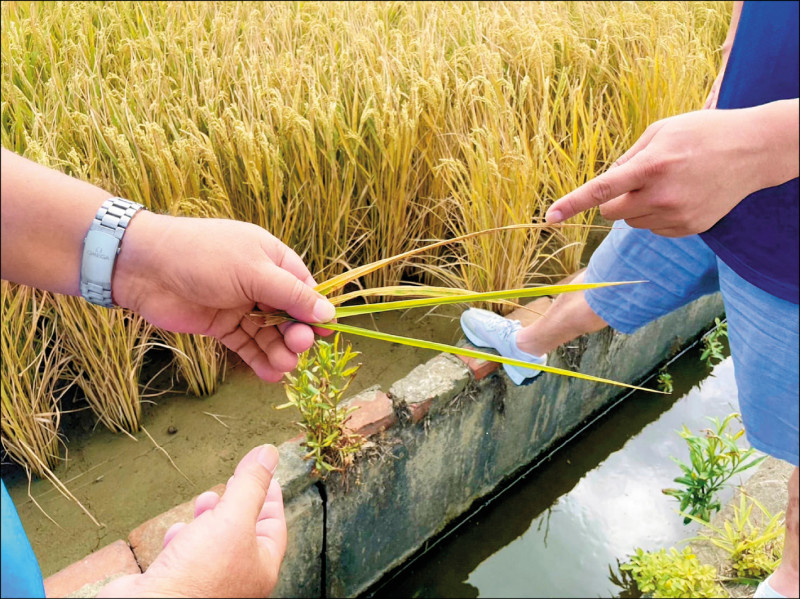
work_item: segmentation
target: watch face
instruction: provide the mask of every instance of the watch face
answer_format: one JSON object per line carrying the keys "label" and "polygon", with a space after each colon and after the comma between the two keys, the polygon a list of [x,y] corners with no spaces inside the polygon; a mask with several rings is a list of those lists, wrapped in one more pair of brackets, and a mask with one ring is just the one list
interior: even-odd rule
{"label": "watch face", "polygon": [[111,278],[116,255],[120,242],[115,236],[99,230],[90,230],[85,238],[81,271],[81,281],[86,283],[90,282],[110,288]]}

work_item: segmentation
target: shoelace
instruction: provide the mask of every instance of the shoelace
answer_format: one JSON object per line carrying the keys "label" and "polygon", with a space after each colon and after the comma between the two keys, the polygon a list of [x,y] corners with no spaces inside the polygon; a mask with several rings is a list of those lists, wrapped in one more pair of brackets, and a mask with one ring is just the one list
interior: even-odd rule
{"label": "shoelace", "polygon": [[519,327],[518,321],[514,321],[503,318],[503,319],[490,320],[486,327],[490,333],[497,334],[504,342],[508,342],[510,336],[514,334]]}

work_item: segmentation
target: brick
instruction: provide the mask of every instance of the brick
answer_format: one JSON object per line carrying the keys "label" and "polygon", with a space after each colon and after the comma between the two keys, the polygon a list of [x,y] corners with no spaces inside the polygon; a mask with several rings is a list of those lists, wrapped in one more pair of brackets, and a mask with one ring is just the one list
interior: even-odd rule
{"label": "brick", "polygon": [[358,407],[350,416],[346,424],[349,430],[367,437],[381,432],[395,425],[397,421],[392,402],[386,394],[379,389],[373,388],[361,393],[348,402],[349,406]]}
{"label": "brick", "polygon": [[139,567],[131,549],[125,541],[118,540],[74,563],[49,577],[44,582],[46,597],[65,597],[76,593],[88,585],[104,586],[109,581],[120,576],[140,573]]}
{"label": "brick", "polygon": [[415,424],[422,420],[429,412],[434,400],[432,398],[421,402],[409,403],[407,406],[408,412],[410,413],[411,423]]}
{"label": "brick", "polygon": [[[472,373],[475,379],[476,380],[480,380],[494,372],[500,367],[499,363],[472,357],[458,355],[457,357],[465,363]],[[475,349],[481,351],[485,351],[485,348],[478,348],[467,342],[460,344],[467,349]]]}
{"label": "brick", "polygon": [[[141,570],[146,571],[162,550],[164,535],[173,524],[180,522],[189,523],[194,519],[194,509],[195,497],[193,499],[177,506],[147,521],[132,531],[128,537],[128,541]],[[225,484],[220,484],[210,489],[221,495],[225,490]]]}

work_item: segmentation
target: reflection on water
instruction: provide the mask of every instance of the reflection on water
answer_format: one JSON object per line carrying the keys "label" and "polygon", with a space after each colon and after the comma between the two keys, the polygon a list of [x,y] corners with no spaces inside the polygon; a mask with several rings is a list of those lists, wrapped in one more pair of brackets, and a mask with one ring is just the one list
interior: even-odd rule
{"label": "reflection on water", "polygon": [[[677,432],[685,423],[693,432],[708,427],[708,416],[722,417],[738,409],[732,361],[728,358],[713,369],[712,377],[698,360],[699,350],[694,349],[668,367],[676,387],[669,397],[635,393],[596,422],[585,432],[444,537],[438,544],[407,567],[392,574],[369,593],[381,597],[614,597],[622,591],[609,580],[609,566],[616,568],[616,559],[623,561],[639,546],[647,550],[670,546],[693,535],[695,528],[683,525],[676,500],[661,493],[681,471],[669,456],[688,461],[688,448]],[[720,499],[728,501],[732,489]]]}

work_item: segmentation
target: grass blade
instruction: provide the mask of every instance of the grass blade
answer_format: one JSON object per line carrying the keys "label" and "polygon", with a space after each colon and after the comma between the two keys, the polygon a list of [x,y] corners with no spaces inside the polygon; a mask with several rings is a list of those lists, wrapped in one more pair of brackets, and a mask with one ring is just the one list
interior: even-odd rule
{"label": "grass blade", "polygon": [[525,368],[534,368],[543,371],[584,380],[614,385],[654,393],[665,394],[660,391],[632,385],[611,380],[544,365],[532,365],[523,361],[517,360],[466,348],[461,348],[441,343],[409,338],[338,323],[325,323],[324,327],[331,330],[340,332],[424,349],[428,349],[487,360]]}

